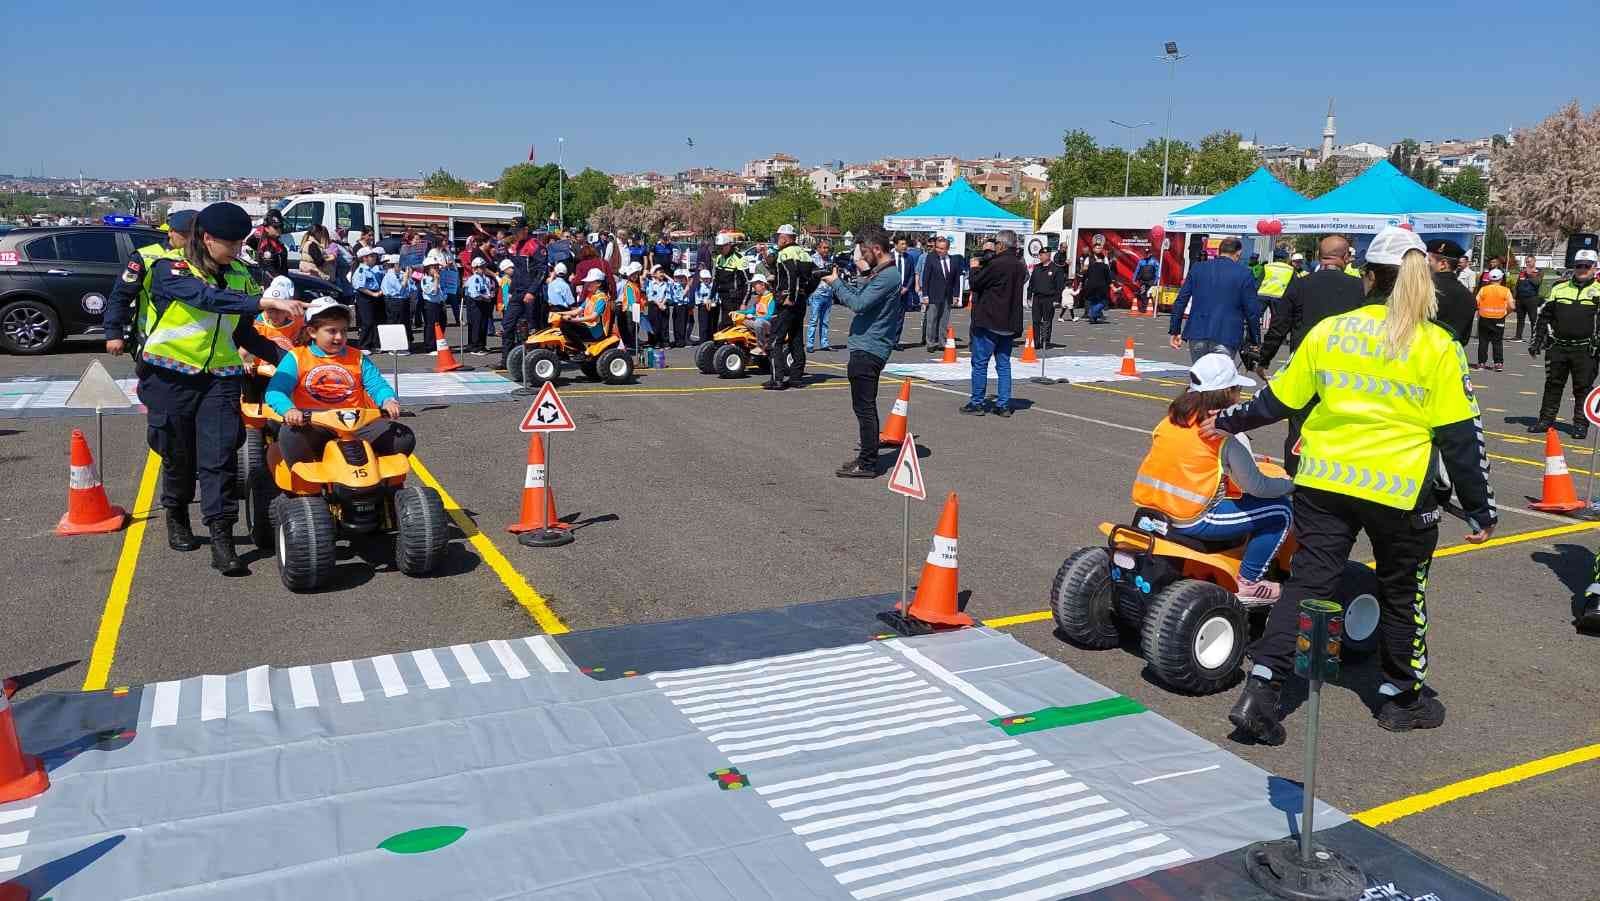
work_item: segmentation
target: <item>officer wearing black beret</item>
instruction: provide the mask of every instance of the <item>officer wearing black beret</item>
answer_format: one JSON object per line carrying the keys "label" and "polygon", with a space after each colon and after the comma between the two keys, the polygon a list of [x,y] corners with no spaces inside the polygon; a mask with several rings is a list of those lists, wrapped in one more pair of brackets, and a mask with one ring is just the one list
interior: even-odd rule
{"label": "officer wearing black beret", "polygon": [[1472,294],[1456,277],[1456,262],[1467,253],[1458,243],[1447,239],[1437,239],[1425,243],[1435,285],[1438,309],[1432,321],[1446,328],[1463,348],[1468,344],[1471,328],[1476,316],[1476,301]]}

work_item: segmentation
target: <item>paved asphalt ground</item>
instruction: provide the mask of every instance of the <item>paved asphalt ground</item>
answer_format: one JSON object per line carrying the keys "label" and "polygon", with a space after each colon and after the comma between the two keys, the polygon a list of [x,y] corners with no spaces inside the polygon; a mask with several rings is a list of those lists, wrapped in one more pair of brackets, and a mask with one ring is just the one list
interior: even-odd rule
{"label": "paved asphalt ground", "polygon": [[[419,409],[414,420],[422,462],[515,570],[502,579],[492,559],[457,534],[444,572],[422,580],[394,571],[386,548],[368,549],[341,562],[336,589],[297,597],[281,587],[274,564],[244,545],[251,575],[227,580],[208,569],[205,549],[182,555],[167,549],[159,516],[126,562],[137,562],[109,670],[109,686],[274,665],[304,664],[525,634],[538,628],[508,583],[524,581],[573,629],[687,617],[898,590],[902,504],[878,481],[836,479],[832,473],[851,453],[854,433],[839,351],[814,356],[807,389],[777,394],[756,390],[758,379],[727,382],[695,372],[688,351],[673,351],[670,370],[643,371],[637,385],[610,388],[577,381],[562,390],[580,430],[554,438],[550,471],[562,514],[580,521],[576,544],[556,550],[523,549],[503,530],[517,515],[526,443],[515,427],[527,400]],[[1356,666],[1326,694],[1320,795],[1352,813],[1600,740],[1594,696],[1600,639],[1573,633],[1573,594],[1584,586],[1597,533],[1581,531],[1459,551],[1435,563],[1430,586],[1431,679],[1450,711],[1446,726],[1434,732],[1392,736],[1371,721],[1377,678],[1371,664]],[[1045,610],[1052,574],[1071,549],[1101,541],[1095,524],[1127,515],[1129,482],[1175,382],[1148,379],[1088,385],[1016,385],[1019,412],[1010,420],[958,416],[964,386],[916,385],[910,408],[931,500],[913,505],[913,566],[918,566],[946,492],[960,492],[962,582],[972,614],[993,619]],[[10,550],[0,583],[0,670],[16,673],[65,666],[25,692],[82,687],[127,535],[62,539],[50,534],[64,507],[68,429],[93,419],[0,419],[0,465],[10,502],[0,509],[0,540]],[[1600,879],[1592,837],[1600,831],[1600,763],[1588,762],[1399,819],[1384,830],[1515,898],[1588,896]],[[1047,619],[1006,628],[1020,640],[1266,768],[1298,779],[1303,714],[1289,716],[1290,743],[1278,749],[1233,744],[1225,717],[1233,691],[1205,698],[1178,697],[1150,683],[1135,652],[1080,650],[1056,638]],[[1508,344],[1509,372],[1476,374],[1503,516],[1498,537],[1569,525],[1519,510],[1541,488],[1542,445],[1524,435],[1543,376],[1520,344]],[[1142,358],[1180,361],[1164,342],[1165,322],[1115,314],[1111,326],[1057,324],[1055,338],[1071,352],[1116,353],[1131,334]],[[146,459],[142,416],[108,416],[102,469],[114,502],[132,507]],[[0,376],[76,377],[98,348],[83,342],[49,358],[0,357]],[[1589,452],[1572,444],[1566,452],[1583,492]],[[1440,547],[1461,546],[1462,523],[1446,519]],[[1281,430],[1258,438],[1263,450],[1281,448]],[[130,374],[127,361],[103,358],[116,376]],[[886,380],[879,400],[886,411],[896,386]],[[926,361],[920,349],[896,356],[897,361]],[[406,367],[425,370],[432,361],[413,356]]]}

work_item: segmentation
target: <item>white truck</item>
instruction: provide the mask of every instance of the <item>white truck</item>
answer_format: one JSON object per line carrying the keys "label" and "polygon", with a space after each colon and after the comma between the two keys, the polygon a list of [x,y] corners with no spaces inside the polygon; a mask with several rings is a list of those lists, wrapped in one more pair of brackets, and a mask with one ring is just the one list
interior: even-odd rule
{"label": "white truck", "polygon": [[282,211],[285,224],[285,241],[293,261],[305,232],[315,224],[323,224],[331,233],[344,234],[348,229],[363,232],[374,230],[379,238],[387,233],[409,229],[442,228],[452,241],[463,240],[472,233],[475,225],[488,229],[506,227],[523,212],[521,205],[474,199],[420,196],[413,198],[383,197],[349,193],[302,193],[288,196],[275,205]]}

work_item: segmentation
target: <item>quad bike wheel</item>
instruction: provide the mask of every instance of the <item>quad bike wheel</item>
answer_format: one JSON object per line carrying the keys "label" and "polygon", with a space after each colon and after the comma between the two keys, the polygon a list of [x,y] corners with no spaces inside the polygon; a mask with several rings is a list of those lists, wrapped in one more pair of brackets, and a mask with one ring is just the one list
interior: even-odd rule
{"label": "quad bike wheel", "polygon": [[597,364],[595,360],[586,358],[579,364],[580,372],[588,379],[596,381],[600,380]]}
{"label": "quad bike wheel", "polygon": [[708,340],[703,342],[696,347],[694,357],[696,366],[702,374],[717,374],[714,357],[718,347],[714,341]]}
{"label": "quad bike wheel", "polygon": [[505,360],[507,376],[512,379],[524,385],[525,367],[524,362],[527,351],[527,347],[523,344],[516,344],[506,353]]}
{"label": "quad bike wheel", "polygon": [[252,473],[259,469],[264,469],[266,465],[266,446],[264,430],[260,428],[246,428],[244,441],[237,450],[236,497],[247,498],[250,489]]}
{"label": "quad bike wheel", "polygon": [[632,381],[634,372],[634,362],[630,353],[617,347],[612,347],[600,353],[596,360],[596,368],[599,374],[607,384],[614,385],[626,384]]}
{"label": "quad bike wheel", "polygon": [[1161,683],[1175,690],[1201,695],[1212,694],[1229,686],[1237,674],[1248,636],[1248,622],[1246,610],[1234,594],[1212,583],[1193,579],[1184,579],[1173,583],[1156,594],[1146,612],[1142,629],[1142,654]]}
{"label": "quad bike wheel", "polygon": [[523,357],[523,375],[520,381],[528,387],[538,387],[555,380],[559,375],[561,366],[557,353],[547,348],[534,348],[526,351]]}
{"label": "quad bike wheel", "polygon": [[279,493],[269,470],[264,466],[252,471],[248,481],[248,487],[243,496],[243,516],[250,539],[259,550],[267,550],[273,547],[275,532],[273,512]]}
{"label": "quad bike wheel", "polygon": [[737,378],[745,375],[749,366],[749,357],[742,347],[732,344],[726,344],[716,349],[713,359],[714,370],[721,378]]}
{"label": "quad bike wheel", "polygon": [[336,525],[326,501],[320,497],[285,497],[280,498],[274,506],[275,513],[278,568],[283,585],[293,591],[310,591],[322,586],[331,579],[337,562]]}
{"label": "quad bike wheel", "polygon": [[395,492],[394,503],[396,521],[395,540],[395,559],[398,568],[407,575],[424,575],[435,569],[443,557],[448,537],[448,518],[440,495],[430,487],[414,485],[402,488]]}
{"label": "quad bike wheel", "polygon": [[1110,556],[1106,547],[1086,547],[1075,551],[1060,566],[1051,587],[1051,607],[1057,628],[1073,642],[1088,648],[1103,649],[1117,647],[1121,641],[1115,611],[1115,590],[1109,574]]}

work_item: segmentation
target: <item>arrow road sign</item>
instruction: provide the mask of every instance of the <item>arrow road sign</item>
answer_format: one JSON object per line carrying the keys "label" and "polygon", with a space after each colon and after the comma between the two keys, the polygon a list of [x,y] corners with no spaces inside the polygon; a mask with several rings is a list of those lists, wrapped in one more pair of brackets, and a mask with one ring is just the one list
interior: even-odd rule
{"label": "arrow road sign", "polygon": [[902,443],[894,465],[893,476],[888,485],[888,490],[920,501],[926,499],[925,485],[918,460],[914,437],[909,431]]}

